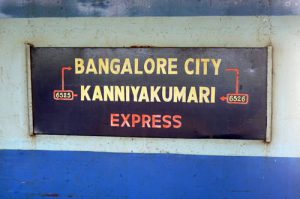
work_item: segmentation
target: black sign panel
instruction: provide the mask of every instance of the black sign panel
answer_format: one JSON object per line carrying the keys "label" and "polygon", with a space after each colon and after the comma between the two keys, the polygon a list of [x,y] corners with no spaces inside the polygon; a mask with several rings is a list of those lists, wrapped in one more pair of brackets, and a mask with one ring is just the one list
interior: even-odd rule
{"label": "black sign panel", "polygon": [[32,104],[33,108],[33,129],[35,134],[87,135],[104,136],[180,138],[218,138],[241,139],[266,139],[267,113],[267,48],[37,48],[31,47]]}

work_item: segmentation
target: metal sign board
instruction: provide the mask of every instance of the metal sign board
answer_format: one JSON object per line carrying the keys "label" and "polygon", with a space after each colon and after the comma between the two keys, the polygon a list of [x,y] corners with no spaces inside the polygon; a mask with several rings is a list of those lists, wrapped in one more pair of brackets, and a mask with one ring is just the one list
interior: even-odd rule
{"label": "metal sign board", "polygon": [[30,63],[32,111],[33,122],[32,129],[34,134],[78,135],[137,137],[184,138],[206,138],[253,139],[268,140],[269,121],[267,116],[270,112],[268,102],[269,98],[270,58],[268,62],[268,55],[271,51],[267,48],[76,48],[30,47]]}

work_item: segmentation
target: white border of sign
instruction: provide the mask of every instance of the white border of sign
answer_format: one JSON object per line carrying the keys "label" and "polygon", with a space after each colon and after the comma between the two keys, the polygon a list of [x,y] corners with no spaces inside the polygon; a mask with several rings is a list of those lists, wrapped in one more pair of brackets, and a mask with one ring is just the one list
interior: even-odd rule
{"label": "white border of sign", "polygon": [[273,62],[272,64],[273,56],[273,50],[272,46],[268,46],[267,49],[267,71],[267,119],[266,138],[266,142],[271,142],[272,126],[272,93],[273,85],[272,87],[273,69]]}
{"label": "white border of sign", "polygon": [[28,121],[29,131],[29,135],[32,136],[34,135],[33,124],[33,116],[32,99],[32,89],[31,84],[32,86],[31,77],[31,58],[30,51],[31,45],[27,43],[25,44],[26,50],[26,61],[27,67],[26,65],[27,81],[27,89],[28,107]]}

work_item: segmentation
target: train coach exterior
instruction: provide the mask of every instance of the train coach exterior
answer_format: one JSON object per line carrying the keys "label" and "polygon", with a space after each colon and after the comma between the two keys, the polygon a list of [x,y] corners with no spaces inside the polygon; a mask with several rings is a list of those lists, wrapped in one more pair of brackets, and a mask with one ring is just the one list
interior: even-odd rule
{"label": "train coach exterior", "polygon": [[[278,0],[262,1],[199,1],[167,0],[115,1],[15,1],[2,0],[0,6],[0,198],[211,198],[300,198],[300,135],[300,91],[298,82],[300,73],[300,0],[282,1]],[[104,121],[90,113],[99,114]],[[107,58],[100,60],[100,55]]]}

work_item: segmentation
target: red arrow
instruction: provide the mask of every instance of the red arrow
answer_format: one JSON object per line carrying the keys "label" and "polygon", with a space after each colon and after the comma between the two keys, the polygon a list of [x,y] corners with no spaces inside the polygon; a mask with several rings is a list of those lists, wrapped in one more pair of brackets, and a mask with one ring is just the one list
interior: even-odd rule
{"label": "red arrow", "polygon": [[72,67],[71,66],[67,67],[63,66],[61,70],[61,76],[62,86],[62,90],[66,90],[64,88],[64,71],[67,70],[72,70]]}
{"label": "red arrow", "polygon": [[236,92],[234,93],[238,94],[239,92],[239,84],[240,72],[239,68],[227,68],[226,71],[231,71],[236,73]]}
{"label": "red arrow", "polygon": [[227,99],[227,97],[225,96],[223,96],[221,97],[220,98],[221,101],[226,101]]}
{"label": "red arrow", "polygon": [[68,70],[72,70],[72,67],[70,66],[66,67],[63,67],[63,69]]}

